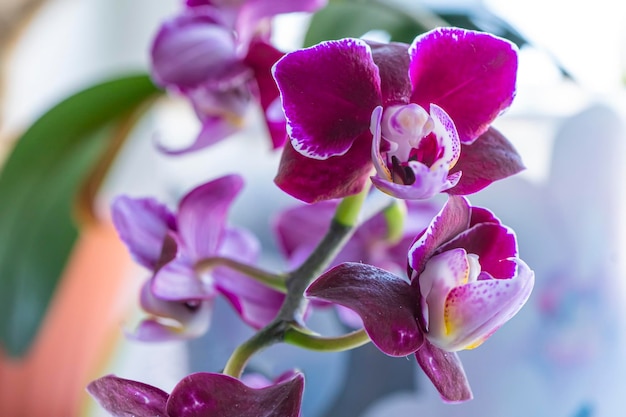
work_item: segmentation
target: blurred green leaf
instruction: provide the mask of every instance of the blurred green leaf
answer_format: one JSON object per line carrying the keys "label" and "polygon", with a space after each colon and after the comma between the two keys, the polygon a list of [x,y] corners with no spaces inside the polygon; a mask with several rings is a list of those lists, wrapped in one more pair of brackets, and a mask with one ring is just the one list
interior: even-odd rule
{"label": "blurred green leaf", "polygon": [[0,341],[2,349],[12,356],[19,356],[25,353],[38,330],[78,234],[78,229],[72,217],[75,196],[85,177],[106,149],[116,125],[127,115],[160,92],[146,75],[136,75],[105,82],[78,93],[56,105],[32,125],[18,141],[0,173]]}
{"label": "blurred green leaf", "polygon": [[326,40],[331,40],[349,37],[359,37],[372,30],[381,30],[390,34],[393,41],[410,43],[415,37],[429,29],[425,27],[407,15],[382,3],[344,2],[334,2],[317,12],[312,19],[304,41],[304,46],[310,46]]}

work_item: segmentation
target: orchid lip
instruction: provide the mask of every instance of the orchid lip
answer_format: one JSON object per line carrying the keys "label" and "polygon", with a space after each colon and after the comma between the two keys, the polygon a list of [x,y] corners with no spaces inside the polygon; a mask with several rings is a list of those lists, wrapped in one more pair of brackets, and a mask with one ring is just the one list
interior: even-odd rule
{"label": "orchid lip", "polygon": [[[372,113],[370,129],[373,135],[372,156],[378,175],[391,182],[403,185],[410,185],[416,182],[416,173],[424,170],[417,165],[422,165],[432,171],[438,171],[444,168],[448,172],[456,163],[460,155],[460,144],[454,124],[445,111],[435,104],[431,104],[429,113],[423,108],[413,102],[406,105],[396,105],[383,109],[379,106]],[[383,139],[388,149],[382,152]]]}

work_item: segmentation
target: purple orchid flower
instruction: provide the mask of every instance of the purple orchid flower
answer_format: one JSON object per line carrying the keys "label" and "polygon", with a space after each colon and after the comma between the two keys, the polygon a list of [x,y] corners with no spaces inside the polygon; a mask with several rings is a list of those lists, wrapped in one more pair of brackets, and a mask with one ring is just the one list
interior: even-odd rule
{"label": "purple orchid flower", "polygon": [[[193,266],[202,259],[217,256],[227,257],[243,262],[255,262],[260,247],[254,236],[244,230],[226,226],[228,209],[243,186],[243,180],[238,175],[229,175],[199,186],[183,197],[175,214],[169,211],[165,206],[150,198],[138,199],[122,196],[115,200],[112,207],[113,222],[120,236],[137,262],[153,271],[154,275],[143,287],[141,294],[141,305],[151,316],[140,324],[133,336],[142,340],[165,340],[200,336],[208,329],[213,300],[219,293],[227,298],[245,322],[257,329],[272,321],[285,296],[245,276],[223,267],[218,267],[209,273],[200,276]],[[171,324],[173,319],[177,324]]]}
{"label": "purple orchid flower", "polygon": [[295,11],[311,11],[323,5],[323,1],[316,0],[283,2],[259,1],[188,1],[188,6],[178,15],[163,23],[153,42],[151,50],[153,80],[159,85],[188,98],[202,124],[201,130],[193,144],[183,149],[168,149],[159,144],[162,151],[172,154],[179,154],[193,151],[207,147],[225,138],[239,130],[251,101],[258,101],[264,112],[273,147],[278,148],[284,145],[286,136],[284,115],[279,110],[279,93],[271,74],[271,67],[284,54],[269,44],[269,31],[257,30],[262,21],[277,14]]}
{"label": "purple orchid flower", "polygon": [[276,181],[277,185],[292,196],[307,202],[343,197],[360,191],[375,167],[373,183],[384,192],[405,199],[424,199],[443,191],[453,194],[464,194],[477,191],[494,181],[516,173],[523,168],[519,156],[507,140],[489,125],[503,111],[508,108],[514,98],[517,66],[517,48],[508,41],[488,34],[455,28],[440,28],[417,37],[410,46],[398,43],[381,44],[352,39],[323,42],[315,46],[287,54],[276,63],[273,71],[281,96],[291,142],[285,147]]}
{"label": "purple orchid flower", "polygon": [[198,373],[187,376],[178,383],[169,395],[160,389],[150,385],[109,375],[93,381],[88,385],[87,390],[99,403],[107,411],[114,417],[134,416],[139,417],[196,417],[209,416],[232,417],[300,417],[300,408],[304,384],[303,375],[297,372],[290,372],[281,376],[271,385],[258,388],[249,387],[237,379],[223,374],[209,373]]}
{"label": "purple orchid flower", "polygon": [[310,285],[307,296],[343,305],[355,311],[363,320],[365,329],[375,345],[386,354],[393,356],[403,356],[414,353],[418,362],[446,402],[468,401],[472,396],[464,371],[456,351],[477,347],[518,312],[527,300],[534,284],[534,273],[519,259],[515,234],[487,210],[470,206],[465,197],[451,196],[445,206],[426,229],[415,240],[408,251],[409,281],[369,264],[345,263],[327,272]]}

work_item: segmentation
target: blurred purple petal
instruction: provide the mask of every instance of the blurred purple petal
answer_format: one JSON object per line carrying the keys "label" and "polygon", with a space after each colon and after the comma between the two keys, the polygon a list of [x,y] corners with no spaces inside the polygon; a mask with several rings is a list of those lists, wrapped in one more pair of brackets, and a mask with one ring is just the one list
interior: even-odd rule
{"label": "blurred purple petal", "polygon": [[359,39],[344,39],[337,41],[328,41],[309,48],[289,53],[276,63],[274,70],[274,76],[281,92],[283,106],[287,119],[288,132],[293,146],[302,155],[317,159],[326,159],[334,156],[346,154],[357,138],[368,131],[371,113],[375,107],[381,103],[381,93],[378,67],[374,64],[369,46]]}
{"label": "blurred purple petal", "polygon": [[227,417],[299,417],[301,401],[304,385],[304,377],[298,373],[291,378],[260,389],[250,388],[237,379],[222,374],[204,373],[197,373],[188,376],[179,382],[172,392],[167,402],[167,411],[169,416],[182,417],[214,416]]}
{"label": "blurred purple petal", "polygon": [[112,203],[112,221],[121,239],[125,244],[136,261],[147,268],[154,269],[158,264],[161,254],[163,242],[168,232],[176,230],[176,221],[173,214],[163,205],[151,198],[136,199],[126,196],[120,196]]}
{"label": "blurred purple petal", "polygon": [[150,280],[142,286],[140,301],[142,309],[152,316],[143,320],[129,336],[137,340],[150,341],[161,341],[187,339],[200,336],[208,330],[211,318],[213,299],[192,299],[177,301],[162,299],[155,296],[152,290]]}
{"label": "blurred purple petal", "polygon": [[181,240],[189,257],[195,261],[207,257],[215,255],[223,234],[228,211],[234,199],[243,187],[243,179],[238,175],[227,175],[196,187],[183,198],[179,205],[178,221]]}
{"label": "blurred purple petal", "polygon": [[452,188],[446,191],[450,194],[456,194],[465,195],[477,192],[495,181],[511,176],[525,169],[520,156],[512,145],[502,134],[492,127],[491,127],[474,142],[470,145],[462,144],[460,157],[455,166],[451,169],[450,173],[463,172],[460,181]]}
{"label": "blurred purple petal", "polygon": [[456,353],[442,350],[431,344],[426,339],[421,347],[415,354],[418,363],[438,391],[445,402],[456,403],[471,400],[473,396],[462,365]]}
{"label": "blurred purple petal", "polygon": [[259,329],[270,323],[275,318],[283,303],[285,295],[262,284],[248,277],[229,271],[225,271],[217,280],[216,285],[218,289],[229,301],[243,320],[245,322],[254,328]]}
{"label": "blurred purple petal", "polygon": [[269,18],[279,14],[298,12],[313,12],[325,6],[328,0],[249,0],[243,1],[238,13],[236,27],[237,32],[241,42],[245,44],[251,38],[253,33],[257,30],[260,23],[264,18]]}
{"label": "blurred purple petal", "polygon": [[235,49],[235,39],[231,31],[225,26],[214,8],[187,9],[181,14],[167,21],[163,24],[154,40],[151,51],[153,76],[161,86],[174,85],[184,89],[195,87],[208,80],[218,80],[229,77],[233,70],[237,72],[241,65]]}
{"label": "blurred purple petal", "polygon": [[410,77],[413,88],[411,101],[427,108],[432,103],[439,105],[450,115],[456,126],[462,143],[470,143],[487,130],[490,123],[505,109],[510,105],[515,95],[515,87],[517,67],[517,49],[512,43],[489,34],[454,28],[440,28],[422,35],[415,39],[409,50],[411,60]]}
{"label": "blurred purple petal", "polygon": [[108,375],[92,382],[87,386],[87,390],[105,410],[115,417],[127,417],[131,416],[142,417],[167,417],[166,408],[166,402],[168,398],[168,394],[158,388],[139,382],[120,378],[113,375]]}
{"label": "blurred purple petal", "polygon": [[211,285],[205,285],[196,274],[192,263],[183,261],[177,259],[166,264],[156,272],[151,281],[150,289],[154,296],[164,300],[176,301],[198,299],[207,299],[214,296],[214,292]]}
{"label": "blurred purple petal", "polygon": [[365,329],[375,345],[383,352],[392,356],[404,356],[415,352],[421,345],[423,341],[423,335],[417,324],[416,317],[417,298],[407,281],[384,270],[366,264],[352,263],[344,263],[332,269],[321,276],[310,285],[306,292],[307,296],[342,305],[355,311],[363,320]]}
{"label": "blurred purple petal", "polygon": [[230,136],[239,130],[240,126],[231,119],[221,115],[219,116],[207,116],[202,119],[202,127],[200,132],[192,144],[183,148],[172,149],[167,146],[157,142],[156,146],[160,151],[169,155],[180,155],[206,148]]}
{"label": "blurred purple petal", "polygon": [[274,149],[282,147],[287,139],[286,126],[286,120],[280,106],[279,91],[275,81],[272,75],[271,68],[284,54],[269,44],[260,39],[253,39],[249,47],[247,55],[243,61],[253,70],[258,90],[256,91],[259,101],[264,112],[266,121]]}
{"label": "blurred purple petal", "polygon": [[284,255],[289,258],[293,255],[296,250],[302,246],[310,247],[312,249],[320,242],[324,235],[331,219],[333,218],[337,205],[337,201],[323,201],[309,205],[300,205],[281,211],[276,218],[273,225],[274,233],[277,239],[279,247]]}
{"label": "blurred purple petal", "polygon": [[[258,329],[268,324],[274,319],[284,300],[285,295],[256,281],[252,278],[224,267],[219,267],[211,272],[217,289],[226,297],[244,321],[253,327]],[[226,229],[224,237],[218,255],[247,263],[254,263],[260,250],[260,244],[254,235],[242,229]]]}

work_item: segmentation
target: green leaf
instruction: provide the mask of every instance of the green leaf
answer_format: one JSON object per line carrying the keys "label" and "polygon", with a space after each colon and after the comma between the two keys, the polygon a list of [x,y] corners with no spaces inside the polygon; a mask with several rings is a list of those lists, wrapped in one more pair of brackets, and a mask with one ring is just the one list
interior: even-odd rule
{"label": "green leaf", "polygon": [[410,43],[416,36],[428,30],[413,18],[399,11],[384,4],[372,3],[337,2],[329,4],[314,15],[312,19],[304,41],[305,46],[310,46],[326,40],[331,40],[349,37],[359,37],[371,30],[383,30],[390,34],[393,41]]}
{"label": "green leaf", "polygon": [[146,101],[155,97],[159,92],[147,75],[136,75],[105,82],[78,93],[56,105],[32,125],[18,141],[0,173],[0,347],[10,356],[21,356],[28,349],[41,323],[79,231],[72,217],[75,196],[87,174],[107,149],[116,125]]}

